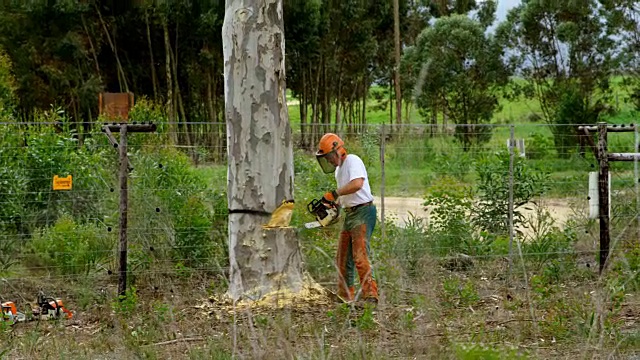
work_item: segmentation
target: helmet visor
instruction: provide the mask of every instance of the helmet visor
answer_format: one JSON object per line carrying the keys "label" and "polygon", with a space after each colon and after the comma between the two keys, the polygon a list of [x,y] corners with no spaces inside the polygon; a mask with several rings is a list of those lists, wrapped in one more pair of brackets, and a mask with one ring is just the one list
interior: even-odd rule
{"label": "helmet visor", "polygon": [[331,173],[335,172],[336,168],[336,167],[333,163],[329,161],[328,157],[335,153],[335,151],[332,151],[326,154],[316,154],[316,157],[324,173]]}

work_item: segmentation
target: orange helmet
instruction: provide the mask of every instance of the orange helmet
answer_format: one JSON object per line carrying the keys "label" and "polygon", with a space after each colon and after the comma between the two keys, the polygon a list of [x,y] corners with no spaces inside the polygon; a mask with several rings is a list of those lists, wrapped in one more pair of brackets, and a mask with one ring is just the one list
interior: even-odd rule
{"label": "orange helmet", "polygon": [[331,154],[336,153],[340,159],[344,159],[347,154],[344,144],[343,140],[337,135],[333,133],[326,133],[320,140],[318,147],[318,151],[316,153],[316,157],[321,167],[325,173],[330,173],[336,170],[336,166],[327,159],[327,156]]}

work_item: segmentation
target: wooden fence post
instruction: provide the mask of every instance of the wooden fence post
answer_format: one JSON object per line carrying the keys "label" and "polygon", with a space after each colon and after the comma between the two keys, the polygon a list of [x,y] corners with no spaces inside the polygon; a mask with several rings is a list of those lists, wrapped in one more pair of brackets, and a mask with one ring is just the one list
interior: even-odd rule
{"label": "wooden fence post", "polygon": [[609,162],[607,150],[607,124],[604,122],[599,122],[598,125],[599,139],[598,137],[597,155],[599,164],[598,181],[599,214],[600,230],[600,243],[599,266],[600,274],[604,269],[609,253],[610,239],[609,218],[610,220],[609,207]]}
{"label": "wooden fence post", "polygon": [[119,151],[120,169],[119,177],[120,187],[120,201],[119,242],[119,273],[118,292],[120,296],[126,296],[127,266],[127,230],[128,208],[128,179],[129,165],[127,153],[127,125],[123,123],[120,127],[120,136]]}

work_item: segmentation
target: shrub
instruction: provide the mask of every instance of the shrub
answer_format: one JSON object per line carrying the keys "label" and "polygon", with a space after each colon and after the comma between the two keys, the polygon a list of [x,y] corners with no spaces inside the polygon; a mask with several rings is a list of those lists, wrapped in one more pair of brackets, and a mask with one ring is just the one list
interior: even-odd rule
{"label": "shrub", "polygon": [[[136,155],[131,182],[132,213],[137,214],[131,221],[131,228],[147,229],[139,239],[139,247],[132,257],[141,266],[156,258],[172,258],[175,262],[194,267],[210,264],[214,261],[220,261],[225,265],[227,256],[226,245],[227,207],[224,192],[209,192],[206,182],[191,165],[187,156],[174,149],[162,149],[158,151],[151,149]],[[153,255],[148,254],[151,248]]]}
{"label": "shrub", "polygon": [[403,227],[388,227],[389,231],[389,238],[393,238],[393,243],[389,244],[391,248],[391,253],[400,263],[409,276],[415,276],[422,273],[422,269],[420,265],[429,251],[429,247],[427,243],[427,225],[425,219],[410,214]]}
{"label": "shrub", "polygon": [[468,215],[471,210],[473,197],[472,189],[468,186],[460,183],[449,177],[443,177],[433,186],[428,191],[428,195],[424,204],[426,207],[431,208],[430,215],[430,222],[428,228],[428,232],[429,246],[435,255],[441,256],[459,252],[469,252],[470,248],[465,245],[473,244],[473,230]]}
{"label": "shrub", "polygon": [[532,159],[542,159],[546,158],[550,156],[554,150],[553,140],[552,138],[539,133],[534,133],[530,135],[530,138],[527,142],[526,150],[526,154],[527,158]]}
{"label": "shrub", "polygon": [[443,151],[436,154],[435,159],[432,163],[435,173],[444,176],[449,176],[454,178],[459,181],[464,181],[466,176],[468,175],[471,169],[472,160],[468,152],[464,152],[458,147],[456,147],[446,152]]}
{"label": "shrub", "polygon": [[0,115],[9,115],[15,103],[15,95],[16,85],[15,80],[12,74],[12,66],[10,58],[6,54],[3,49],[0,48]]}
{"label": "shrub", "polygon": [[[508,234],[509,226],[508,220],[509,216],[509,189],[510,157],[508,152],[504,151],[478,161],[476,165],[476,171],[478,175],[478,184],[479,196],[478,202],[474,207],[472,218],[474,225],[479,229],[496,235]],[[515,228],[526,220],[518,208],[528,203],[531,199],[544,193],[547,189],[548,175],[542,172],[527,166],[526,162],[519,157],[515,157],[513,168],[513,199],[514,205],[513,224]]]}
{"label": "shrub", "polygon": [[[0,136],[3,146],[0,150],[0,177],[4,190],[0,196],[3,206],[0,210],[0,227],[5,233],[28,235],[35,229],[54,224],[61,213],[66,213],[80,222],[89,221],[103,217],[106,204],[109,200],[108,190],[115,177],[109,170],[110,157],[106,153],[107,149],[100,144],[100,139],[90,137],[84,140],[84,146],[79,146],[73,131],[57,133],[53,126],[32,127],[27,133],[17,126],[6,126]],[[73,175],[73,191],[51,191],[53,175],[66,176]],[[56,113],[56,119],[63,119]]]}
{"label": "shrub", "polygon": [[41,265],[51,268],[52,271],[65,275],[87,274],[97,269],[97,264],[104,262],[113,255],[114,247],[116,242],[115,235],[105,232],[104,228],[89,224],[77,224],[71,216],[64,215],[58,219],[53,227],[38,229],[34,234],[28,246],[35,264]]}

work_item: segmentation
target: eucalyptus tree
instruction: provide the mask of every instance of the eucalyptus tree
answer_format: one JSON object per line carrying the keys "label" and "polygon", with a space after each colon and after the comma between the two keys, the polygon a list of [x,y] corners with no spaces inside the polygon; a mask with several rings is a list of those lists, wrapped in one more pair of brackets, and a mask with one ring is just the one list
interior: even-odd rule
{"label": "eucalyptus tree", "polygon": [[620,46],[616,55],[620,62],[620,72],[623,76],[623,84],[630,87],[630,100],[634,104],[635,110],[640,111],[640,4],[634,0],[600,0],[601,7],[600,12],[605,19],[610,32],[616,35],[619,40]]}
{"label": "eucalyptus tree", "polygon": [[414,94],[417,107],[423,111],[428,112],[436,101],[442,104],[450,118],[456,123],[455,136],[462,144],[465,151],[469,150],[472,145],[483,143],[490,138],[490,128],[482,125],[490,122],[494,112],[498,107],[498,99],[500,88],[508,82],[510,71],[502,62],[502,50],[491,36],[486,35],[482,24],[464,15],[455,15],[438,19],[433,26],[424,30],[418,39],[417,45],[405,54],[405,65],[418,75]]}
{"label": "eucalyptus tree", "polygon": [[602,7],[594,0],[558,1],[534,0],[524,0],[521,4],[510,11],[506,19],[498,28],[496,32],[498,38],[509,54],[509,60],[512,65],[518,67],[520,76],[527,81],[522,89],[524,94],[539,101],[543,117],[548,124],[561,124],[566,126],[551,126],[557,151],[560,156],[568,156],[580,139],[576,124],[595,123],[610,100],[612,92],[610,80],[618,66],[615,55],[618,50],[618,44],[614,35],[616,30],[608,20],[607,9]]}
{"label": "eucalyptus tree", "polygon": [[228,150],[229,259],[230,263],[230,276],[229,295],[235,300],[245,297],[254,299],[281,288],[297,291],[302,287],[302,262],[295,229],[289,228],[264,229],[262,225],[268,223],[270,214],[285,200],[293,200],[293,147],[286,102],[285,61],[285,44],[282,0],[227,0],[222,32],[224,63],[225,116],[227,122]]}

